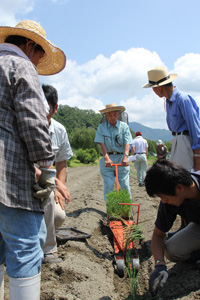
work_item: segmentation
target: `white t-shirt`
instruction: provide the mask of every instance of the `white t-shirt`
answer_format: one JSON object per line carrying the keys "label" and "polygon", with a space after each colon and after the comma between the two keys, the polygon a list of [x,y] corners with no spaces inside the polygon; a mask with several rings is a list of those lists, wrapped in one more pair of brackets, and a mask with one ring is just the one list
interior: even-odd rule
{"label": "white t-shirt", "polygon": [[133,139],[132,147],[135,147],[135,154],[140,153],[146,153],[146,148],[148,148],[148,144],[146,140],[141,136],[137,136],[137,137]]}
{"label": "white t-shirt", "polygon": [[51,119],[51,123],[49,128],[49,132],[52,143],[52,148],[55,155],[55,162],[59,162],[64,161],[70,159],[73,155],[72,149],[71,148],[66,130],[64,126],[60,123],[53,119]]}

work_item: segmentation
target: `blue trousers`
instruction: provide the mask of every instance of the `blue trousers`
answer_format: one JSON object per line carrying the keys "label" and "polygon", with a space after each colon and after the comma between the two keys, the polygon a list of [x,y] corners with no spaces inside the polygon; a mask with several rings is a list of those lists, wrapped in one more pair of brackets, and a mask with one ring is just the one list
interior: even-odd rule
{"label": "blue trousers", "polygon": [[[104,199],[106,202],[106,194],[114,190],[114,185],[116,176],[115,167],[114,165],[111,169],[111,167],[105,167],[105,164],[103,156],[100,160],[100,172],[102,176],[104,183]],[[119,166],[118,169],[118,178],[121,190],[128,190],[129,194],[131,195],[130,187],[129,182],[130,166],[125,167]],[[112,158],[113,164],[118,164],[122,162],[123,154],[118,154],[120,155],[110,155],[111,160]]]}
{"label": "blue trousers", "polygon": [[46,228],[43,213],[24,210],[19,208],[13,208],[7,207],[0,203],[0,265],[5,263],[8,276],[14,278],[28,278],[36,275],[40,273],[40,270],[43,256],[43,252],[42,248],[46,238]]}

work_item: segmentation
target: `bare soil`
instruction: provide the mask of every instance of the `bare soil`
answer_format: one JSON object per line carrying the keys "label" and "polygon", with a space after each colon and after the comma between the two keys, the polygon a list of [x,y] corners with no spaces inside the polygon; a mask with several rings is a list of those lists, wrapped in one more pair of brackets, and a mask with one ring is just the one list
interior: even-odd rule
{"label": "bare soil", "polygon": [[[135,243],[140,259],[140,263],[138,279],[138,293],[137,298],[130,298],[129,281],[126,272],[124,277],[120,278],[117,273],[115,264],[113,264],[114,253],[113,246],[113,235],[106,221],[106,207],[103,197],[103,183],[98,166],[88,166],[68,169],[68,181],[67,185],[70,190],[72,201],[66,207],[66,221],[63,227],[72,227],[92,235],[90,238],[77,240],[70,240],[66,242],[58,243],[58,256],[64,260],[61,263],[55,264],[42,265],[41,300],[105,300],[138,299],[142,300],[151,299],[148,289],[148,281],[149,275],[154,267],[154,262],[152,257],[150,244],[154,223],[156,217],[159,199],[155,199],[149,198],[145,191],[145,187],[139,187],[136,178],[136,172],[132,163],[131,168],[130,180],[133,202],[140,204],[140,208],[139,223],[141,227],[143,238],[140,242]],[[168,262],[169,277],[164,289],[159,292],[155,300],[164,299],[162,300],[180,299],[189,300],[200,299],[200,270],[195,268],[192,264],[183,263],[175,264]],[[177,219],[174,229],[178,227],[180,221]]]}

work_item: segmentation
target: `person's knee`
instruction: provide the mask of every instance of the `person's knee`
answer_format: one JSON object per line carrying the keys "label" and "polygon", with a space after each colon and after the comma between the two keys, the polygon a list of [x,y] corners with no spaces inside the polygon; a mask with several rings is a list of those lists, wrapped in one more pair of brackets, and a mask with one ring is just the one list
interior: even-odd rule
{"label": "person's knee", "polygon": [[187,255],[184,251],[184,249],[181,249],[180,245],[177,244],[177,243],[170,241],[170,242],[168,241],[165,245],[165,255],[168,260],[172,262],[185,261],[188,259],[189,255]]}

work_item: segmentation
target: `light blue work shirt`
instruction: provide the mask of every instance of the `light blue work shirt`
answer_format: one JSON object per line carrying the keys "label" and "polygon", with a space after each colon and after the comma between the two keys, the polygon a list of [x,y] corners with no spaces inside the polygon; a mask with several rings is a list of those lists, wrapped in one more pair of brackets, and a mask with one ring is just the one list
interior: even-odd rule
{"label": "light blue work shirt", "polygon": [[124,153],[124,146],[127,144],[132,144],[133,141],[132,136],[130,132],[129,126],[124,122],[117,120],[117,121],[114,127],[107,121],[103,123],[102,123],[98,126],[94,142],[97,143],[104,143],[108,152],[113,152],[115,151],[120,153]]}
{"label": "light blue work shirt", "polygon": [[193,98],[185,93],[180,91],[175,87],[170,98],[171,99],[166,99],[166,108],[167,114],[166,118],[168,126],[171,131],[176,133],[181,132],[188,129],[192,144],[192,149],[200,149],[200,127],[199,108]]}

